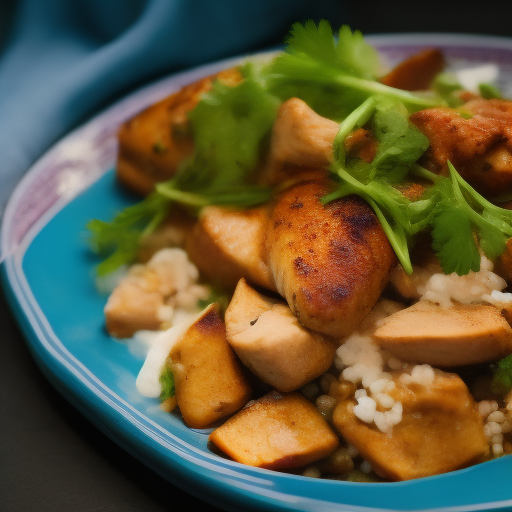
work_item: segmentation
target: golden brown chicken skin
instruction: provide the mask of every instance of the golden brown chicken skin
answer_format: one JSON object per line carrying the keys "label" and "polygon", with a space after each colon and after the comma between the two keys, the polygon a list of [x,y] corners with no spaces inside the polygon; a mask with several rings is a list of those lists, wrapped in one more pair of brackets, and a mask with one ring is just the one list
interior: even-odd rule
{"label": "golden brown chicken skin", "polygon": [[415,91],[428,89],[435,76],[444,69],[446,62],[442,51],[437,48],[428,48],[414,54],[394,67],[388,74],[381,78],[381,82],[388,86],[410,91]]}
{"label": "golden brown chicken skin", "polygon": [[328,179],[318,177],[296,183],[278,196],[271,210],[267,241],[268,263],[279,292],[287,301],[291,309],[303,325],[317,331],[339,338],[350,334],[369,312],[376,302],[388,280],[389,271],[397,259],[376,216],[365,202],[353,195],[333,201],[324,207],[320,199],[330,190]]}
{"label": "golden brown chicken skin", "polygon": [[501,100],[487,100],[480,98],[468,101],[460,110],[445,108],[436,108],[424,110],[411,115],[410,120],[429,138],[430,146],[422,159],[421,163],[435,172],[445,173],[449,159],[460,174],[465,179],[482,194],[491,197],[512,191],[512,102]]}
{"label": "golden brown chicken skin", "polygon": [[204,94],[210,90],[215,78],[228,85],[235,85],[243,79],[237,69],[230,68],[214,76],[208,76],[188,85],[137,114],[121,125],[117,135],[119,145],[116,175],[120,183],[139,194],[146,195],[152,192],[156,183],[168,180],[173,176],[184,159],[192,154],[194,147],[187,114],[193,110]]}

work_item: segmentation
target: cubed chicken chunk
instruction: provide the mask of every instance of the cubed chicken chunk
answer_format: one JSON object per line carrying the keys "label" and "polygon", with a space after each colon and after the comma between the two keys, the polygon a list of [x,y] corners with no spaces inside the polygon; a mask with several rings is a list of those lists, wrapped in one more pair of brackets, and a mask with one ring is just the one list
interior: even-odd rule
{"label": "cubed chicken chunk", "polygon": [[176,308],[180,308],[184,313],[198,314],[197,300],[206,299],[210,292],[210,288],[197,282],[199,275],[196,267],[189,262],[187,255],[181,248],[165,248],[156,252],[146,264],[137,264],[132,266],[127,274],[120,282],[110,295],[104,309],[107,331],[113,336],[120,338],[129,338],[138,330],[157,330],[161,327],[172,322]]}
{"label": "cubed chicken chunk", "polygon": [[320,167],[328,165],[332,158],[332,144],[339,128],[338,123],[323,117],[314,112],[304,101],[298,98],[290,98],[280,106],[272,131],[270,159],[281,164],[285,162],[308,167]]}
{"label": "cubed chicken chunk", "polygon": [[158,330],[166,318],[161,314],[164,303],[163,295],[159,291],[160,282],[155,272],[140,265],[131,268],[129,275],[123,279],[110,295],[104,308],[106,328],[110,335],[119,338],[130,338],[137,330]]}
{"label": "cubed chicken chunk", "polygon": [[169,354],[171,368],[174,379],[177,403],[185,423],[190,427],[199,429],[209,427],[219,420],[234,413],[246,404],[250,397],[252,391],[242,366],[226,339],[225,327],[216,304],[210,304],[174,345]]}
{"label": "cubed chicken chunk", "polygon": [[262,295],[252,288],[242,279],[238,284],[225,316],[228,341],[242,361],[252,372],[264,382],[281,391],[287,392],[295,390],[327,371],[332,363],[337,345],[331,339],[301,326],[286,303]]}
{"label": "cubed chicken chunk", "polygon": [[240,278],[244,278],[253,284],[261,286],[270,290],[275,290],[273,279],[267,265],[264,242],[268,220],[265,206],[243,210],[236,210],[224,207],[209,206],[203,208],[197,223],[190,232],[185,242],[185,247],[191,259],[203,275],[217,285],[230,290],[234,289]]}
{"label": "cubed chicken chunk", "polygon": [[422,299],[421,301],[386,318],[375,332],[375,339],[380,346],[404,361],[430,364],[443,367],[458,366],[483,363],[499,359],[512,352],[512,329],[500,309],[488,304],[456,304],[447,308]]}
{"label": "cubed chicken chunk", "polygon": [[249,402],[242,410],[213,432],[209,438],[211,442],[234,460],[247,465],[271,469],[280,469],[300,467],[327,456],[339,446],[339,439],[312,403],[298,393],[282,394],[274,391],[257,400]]}
{"label": "cubed chicken chunk", "polygon": [[390,432],[381,431],[372,423],[363,421],[357,417],[354,411],[357,403],[353,400],[344,400],[337,405],[333,414],[334,425],[343,437],[355,447],[378,475],[393,480],[408,480],[440,474],[459,469],[484,460],[488,457],[489,447],[484,432],[484,425],[475,403],[463,381],[457,375],[436,371],[433,381],[427,386],[417,383],[402,384],[399,373],[394,376],[395,388],[388,393],[395,403],[401,403],[401,416]]}

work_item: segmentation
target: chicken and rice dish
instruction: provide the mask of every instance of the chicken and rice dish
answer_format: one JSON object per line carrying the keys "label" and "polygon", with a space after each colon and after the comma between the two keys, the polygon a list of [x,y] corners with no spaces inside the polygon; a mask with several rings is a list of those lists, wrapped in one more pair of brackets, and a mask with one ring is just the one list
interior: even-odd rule
{"label": "chicken and rice dish", "polygon": [[182,88],[126,121],[119,129],[116,174],[119,186],[139,194],[141,201],[108,220],[92,220],[89,225],[91,246],[105,258],[97,269],[101,280],[116,279],[105,306],[105,327],[114,339],[149,339],[147,356],[137,379],[137,388],[191,428],[207,433],[212,451],[243,464],[308,476],[354,481],[402,481],[446,473],[512,453],[512,171],[512,104],[489,82],[471,91],[456,79],[439,48],[426,48],[388,69],[360,33],[343,26],[335,38],[327,22],[294,25],[284,51],[265,59],[250,60]]}

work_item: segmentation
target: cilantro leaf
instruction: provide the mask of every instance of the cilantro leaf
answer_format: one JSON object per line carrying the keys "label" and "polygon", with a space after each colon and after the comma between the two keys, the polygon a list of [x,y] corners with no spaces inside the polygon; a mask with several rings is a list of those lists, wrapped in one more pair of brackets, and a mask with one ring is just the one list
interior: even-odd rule
{"label": "cilantro leaf", "polygon": [[480,254],[473,233],[473,227],[462,206],[449,199],[445,198],[436,204],[434,216],[432,223],[432,246],[441,264],[444,274],[450,274],[455,272],[459,275],[465,275],[472,271],[478,271],[480,267]]}
{"label": "cilantro leaf", "polygon": [[463,88],[455,74],[450,72],[445,71],[438,74],[433,80],[432,87],[446,103],[448,106],[453,108],[461,106],[464,103],[457,93],[462,92]]}
{"label": "cilantro leaf", "polygon": [[413,125],[409,123],[407,114],[401,111],[395,104],[382,106],[378,104],[373,120],[373,132],[376,139],[379,143],[378,149],[374,159],[370,166],[375,169],[380,169],[384,171],[388,181],[396,183],[402,181],[412,164],[422,155],[429,145],[429,140]]}
{"label": "cilantro leaf", "polygon": [[159,377],[159,381],[161,386],[160,400],[163,402],[169,398],[173,397],[175,394],[175,386],[173,374],[168,361],[167,361]]}
{"label": "cilantro leaf", "polygon": [[[416,162],[428,146],[428,140],[410,125],[406,112],[390,102],[369,99],[354,111],[341,126],[334,142],[333,153],[335,160],[331,167],[339,184],[336,190],[322,198],[323,203],[351,194],[357,194],[366,201],[374,211],[405,272],[412,273],[409,247],[418,232],[429,229],[432,237],[432,245],[446,274],[456,273],[461,275],[480,270],[480,248],[491,261],[504,252],[507,240],[512,236],[512,211],[502,209],[486,200],[465,181],[448,160],[449,178],[437,176],[420,167]],[[363,118],[366,122],[369,117],[379,146],[374,160],[368,164],[351,165],[340,148],[351,127],[357,126]],[[393,185],[402,182],[409,173],[431,180],[433,184],[423,195],[421,199],[413,202],[404,197]]]}
{"label": "cilantro leaf", "polygon": [[400,101],[413,110],[436,106],[443,103],[441,99],[392,88],[378,82],[379,60],[377,51],[367,43],[359,31],[352,32],[347,25],[340,29],[337,42],[328,21],[322,20],[317,26],[312,20],[303,25],[299,23],[294,24],[284,53],[276,57],[264,72],[269,90],[284,100],[294,96],[302,99],[319,114],[332,119],[341,120],[368,97],[377,94]]}
{"label": "cilantro leaf", "polygon": [[478,87],[480,95],[485,99],[503,99],[501,92],[497,87],[491,84],[487,83],[479,83]]}
{"label": "cilantro leaf", "polygon": [[210,204],[229,205],[239,207],[248,207],[268,201],[270,194],[269,188],[253,186],[251,174],[257,164],[262,144],[276,117],[279,101],[265,90],[254,78],[248,77],[234,88],[216,81],[211,91],[205,94],[190,116],[194,135],[195,151],[191,159],[185,162],[171,180],[157,185],[155,191],[142,201],[121,211],[109,222],[92,220],[86,226],[89,231],[89,244],[92,250],[104,258],[97,268],[97,273],[104,276],[124,264],[130,264],[135,260],[140,240],[155,230],[167,216],[171,205],[175,202],[196,210]]}
{"label": "cilantro leaf", "polygon": [[493,367],[493,378],[491,386],[493,392],[497,393],[496,394],[504,396],[512,389],[512,353],[496,363]]}
{"label": "cilantro leaf", "polygon": [[[335,159],[331,169],[336,175],[339,183],[338,188],[321,199],[324,204],[341,197],[351,194],[356,194],[365,199],[374,211],[395,252],[406,271],[412,274],[412,266],[409,253],[409,239],[428,223],[430,202],[411,202],[392,185],[401,181],[428,146],[428,139],[409,123],[407,111],[395,103],[379,98],[369,98],[359,107],[340,125],[340,129],[334,141],[333,152]],[[343,151],[340,147],[350,130],[368,119],[373,114],[371,120],[374,136],[380,144],[373,162],[366,164],[359,162],[355,166],[347,162]]]}
{"label": "cilantro leaf", "polygon": [[159,194],[153,193],[142,201],[126,208],[117,214],[113,220],[108,222],[97,219],[93,219],[87,223],[86,228],[89,232],[88,242],[91,250],[105,259],[97,266],[97,275],[102,276],[108,274],[123,265],[132,262],[136,257],[139,245],[139,240],[153,231],[167,216],[170,206],[170,202]]}
{"label": "cilantro leaf", "polygon": [[[471,270],[476,271],[480,270],[480,256],[475,253],[475,245],[474,236],[477,236],[479,245],[486,256],[492,260],[504,252],[507,240],[512,236],[512,211],[499,208],[485,199],[464,180],[457,172],[450,161],[447,162],[451,178],[441,178],[436,185],[441,197],[436,208],[438,213],[443,206],[445,211],[443,215],[436,213],[433,222],[433,245],[440,250],[438,254],[444,273],[456,272],[460,275],[466,274]],[[449,236],[459,239],[460,243],[455,253],[449,258],[446,251],[441,250],[442,243]],[[456,203],[458,209],[449,208],[447,200],[451,203]],[[472,264],[461,263],[471,257]],[[455,264],[455,255],[458,255],[459,264]],[[466,220],[463,227],[462,220],[462,213]],[[471,229],[465,227],[468,222]]]}
{"label": "cilantro leaf", "polygon": [[229,191],[230,187],[239,185],[244,182],[257,163],[260,153],[260,146],[265,136],[269,133],[275,119],[280,102],[277,98],[270,94],[254,78],[246,77],[241,83],[234,87],[215,81],[211,90],[204,95],[198,105],[189,113],[195,147],[195,154],[189,167],[185,167],[178,177],[179,188],[186,190]]}

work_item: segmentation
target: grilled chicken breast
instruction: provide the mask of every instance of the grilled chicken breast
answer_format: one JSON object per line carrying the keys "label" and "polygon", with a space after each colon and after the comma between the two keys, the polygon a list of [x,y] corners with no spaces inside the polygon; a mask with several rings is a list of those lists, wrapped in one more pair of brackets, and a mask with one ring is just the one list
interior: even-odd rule
{"label": "grilled chicken breast", "polygon": [[191,130],[187,115],[193,110],[204,94],[212,88],[212,83],[216,79],[233,86],[240,82],[242,78],[237,69],[230,68],[214,76],[208,76],[188,85],[137,114],[121,125],[118,134],[119,145],[116,175],[120,183],[139,194],[146,195],[152,192],[155,184],[169,179],[173,176],[184,159],[190,156],[194,149]]}
{"label": "grilled chicken breast", "polygon": [[267,240],[268,264],[279,292],[287,301],[291,309],[303,325],[317,331],[340,338],[352,332],[373,307],[387,282],[390,270],[396,261],[396,257],[374,213],[362,199],[350,196],[334,201],[323,207],[320,198],[329,191],[329,181],[320,177],[299,182],[287,189],[278,196],[271,210]]}

